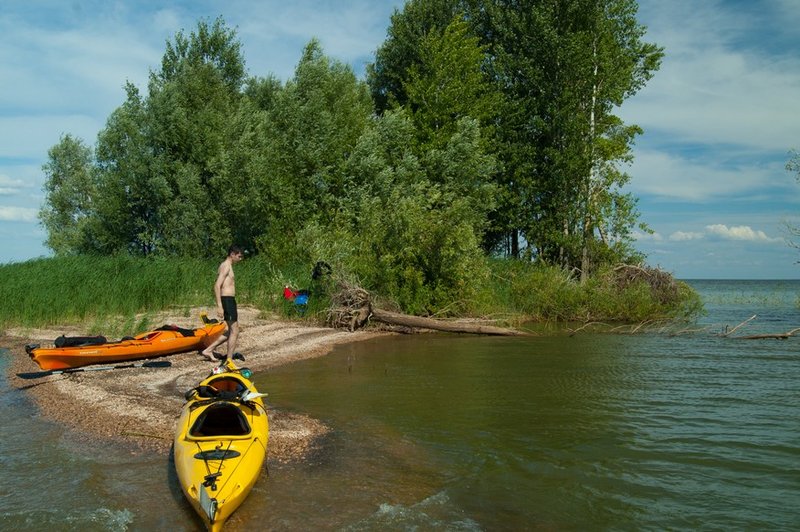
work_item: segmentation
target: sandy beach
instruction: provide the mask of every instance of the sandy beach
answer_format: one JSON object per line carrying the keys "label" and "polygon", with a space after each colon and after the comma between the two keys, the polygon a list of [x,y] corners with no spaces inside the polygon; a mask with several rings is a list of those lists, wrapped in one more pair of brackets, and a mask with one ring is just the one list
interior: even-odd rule
{"label": "sandy beach", "polygon": [[[177,420],[184,401],[183,393],[209,374],[214,365],[195,352],[185,353],[163,357],[173,365],[165,368],[135,368],[54,375],[32,380],[20,379],[15,373],[40,371],[39,367],[25,354],[24,346],[29,343],[49,344],[60,335],[74,336],[87,333],[74,327],[43,329],[9,329],[0,339],[0,347],[11,350],[11,360],[7,376],[12,387],[25,391],[39,408],[42,415],[72,429],[77,438],[100,439],[130,447],[132,452],[147,450],[169,453]],[[240,332],[237,350],[246,357],[245,366],[257,372],[295,361],[325,355],[337,344],[359,341],[390,333],[370,331],[351,332],[261,316],[258,310],[242,306],[239,311]],[[283,410],[268,399],[270,428],[269,460],[283,462],[301,459],[314,449],[315,445],[330,429],[321,422],[298,413]],[[195,308],[188,317],[164,314],[155,319],[154,323],[172,324],[184,327],[198,327],[200,312],[214,313],[211,308]]]}

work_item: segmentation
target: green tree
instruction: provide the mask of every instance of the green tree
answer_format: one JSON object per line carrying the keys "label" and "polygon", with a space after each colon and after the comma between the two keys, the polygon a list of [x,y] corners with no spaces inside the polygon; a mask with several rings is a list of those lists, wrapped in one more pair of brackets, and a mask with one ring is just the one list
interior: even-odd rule
{"label": "green tree", "polygon": [[512,202],[500,208],[519,213],[505,221],[519,226],[532,254],[548,262],[588,270],[592,248],[627,250],[625,242],[637,217],[633,198],[618,191],[630,179],[618,166],[630,161],[632,140],[641,129],[623,124],[612,112],[645,84],[659,65],[663,50],[642,40],[646,29],[635,21],[637,6],[634,0],[525,0],[510,2],[472,2],[479,29],[489,47],[493,75],[503,89],[513,112],[503,114],[499,128],[501,139],[500,155],[506,170],[502,183],[514,192],[505,196]]}
{"label": "green tree", "polygon": [[421,65],[425,58],[423,44],[429,34],[440,35],[461,11],[459,0],[409,0],[401,10],[394,10],[387,33],[387,38],[377,50],[374,63],[367,66],[367,75],[375,106],[378,113],[406,104],[408,100],[405,88],[408,77],[408,70],[414,65]]}
{"label": "green tree", "polygon": [[199,257],[217,254],[229,244],[234,234],[224,199],[231,195],[227,180],[221,178],[230,151],[234,149],[238,140],[231,135],[232,117],[237,115],[245,79],[244,61],[234,31],[227,28],[220,18],[211,24],[202,20],[192,34],[177,33],[173,42],[168,42],[160,70],[151,72],[147,98],[142,98],[134,86],[127,84],[125,103],[113,112],[98,138],[97,161],[99,183],[97,189],[97,217],[93,232],[95,249],[106,252],[124,250],[137,253],[179,254]]}
{"label": "green tree", "polygon": [[231,241],[232,232],[225,213],[221,210],[218,199],[232,192],[220,175],[228,146],[230,117],[236,113],[245,81],[244,61],[235,31],[227,28],[220,18],[211,25],[204,21],[199,22],[197,30],[188,36],[179,31],[172,43],[168,43],[160,71],[151,73],[147,106],[149,143],[154,157],[151,179],[161,183],[166,182],[170,193],[169,199],[159,207],[161,252],[195,256],[217,254]]}
{"label": "green tree", "polygon": [[263,175],[262,183],[267,187],[266,179],[276,187],[275,192],[284,196],[282,213],[284,235],[276,235],[274,231],[269,232],[260,239],[260,246],[291,245],[295,232],[307,221],[318,219],[324,225],[330,224],[335,217],[339,199],[345,195],[343,176],[340,169],[365,127],[373,110],[367,86],[356,78],[350,67],[325,56],[318,41],[312,40],[306,47],[294,75],[281,91],[273,92],[274,101],[266,118],[264,159],[269,168],[269,175]]}
{"label": "green tree", "polygon": [[60,141],[48,151],[48,160],[43,166],[45,177],[44,191],[45,201],[39,213],[39,218],[48,235],[45,244],[58,255],[79,253],[87,250],[87,227],[93,214],[94,202],[93,198],[96,187],[92,164],[92,150],[80,139],[67,134],[61,137]]}
{"label": "green tree", "polygon": [[455,312],[464,307],[487,272],[480,243],[487,212],[492,206],[492,188],[488,181],[495,169],[493,158],[484,154],[477,121],[467,118],[462,119],[447,144],[440,149],[420,150],[416,130],[407,110],[389,111],[372,121],[359,140],[345,166],[347,194],[341,204],[333,231],[312,225],[305,233],[317,253],[347,266],[362,283],[392,299],[408,312],[427,313],[439,308],[448,307]]}
{"label": "green tree", "polygon": [[411,111],[415,125],[423,147],[437,148],[446,144],[455,132],[461,119],[467,117],[475,119],[484,126],[484,138],[491,136],[489,126],[493,125],[499,110],[500,96],[481,70],[485,60],[485,49],[478,43],[478,38],[471,34],[467,22],[457,14],[452,21],[441,31],[433,29],[423,36],[419,43],[420,57],[419,61],[409,66],[401,85],[407,99],[406,104]]}
{"label": "green tree", "polygon": [[111,114],[104,129],[99,133],[96,151],[96,163],[99,179],[96,207],[98,221],[94,228],[96,251],[107,253],[126,251],[136,254],[147,255],[154,252],[161,242],[160,206],[168,201],[170,193],[166,179],[157,180],[153,178],[153,165],[147,127],[149,118],[145,104],[136,87],[129,83],[126,86],[127,100]]}

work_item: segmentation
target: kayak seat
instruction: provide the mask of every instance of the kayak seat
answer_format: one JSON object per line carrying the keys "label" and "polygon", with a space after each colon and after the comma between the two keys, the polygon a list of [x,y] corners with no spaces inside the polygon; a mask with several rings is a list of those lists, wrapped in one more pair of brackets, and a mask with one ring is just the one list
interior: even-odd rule
{"label": "kayak seat", "polygon": [[194,437],[229,436],[243,436],[249,434],[251,429],[246,419],[241,410],[231,403],[223,402],[211,405],[200,415],[191,428],[189,434]]}
{"label": "kayak seat", "polygon": [[237,379],[229,377],[221,377],[216,379],[213,379],[207,383],[216,389],[216,390],[224,392],[233,392],[238,394],[245,390],[245,386]]}

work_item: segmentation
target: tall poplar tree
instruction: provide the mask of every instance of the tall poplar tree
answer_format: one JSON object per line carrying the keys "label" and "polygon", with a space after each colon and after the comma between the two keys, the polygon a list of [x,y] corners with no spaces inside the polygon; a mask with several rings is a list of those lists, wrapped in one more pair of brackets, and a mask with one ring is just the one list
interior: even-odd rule
{"label": "tall poplar tree", "polygon": [[424,47],[430,34],[441,31],[461,12],[485,52],[481,70],[503,97],[496,106],[492,146],[504,169],[495,177],[500,189],[498,208],[491,214],[492,224],[485,243],[488,249],[501,249],[518,257],[520,244],[527,247],[527,256],[589,273],[593,263],[621,259],[630,251],[629,234],[637,219],[634,198],[620,191],[629,178],[620,167],[630,160],[633,138],[642,131],[635,125],[625,125],[614,113],[617,107],[642,87],[659,66],[662,49],[643,41],[645,28],[636,21],[637,3],[633,0],[412,0],[393,16],[386,41],[380,46],[369,78],[378,109],[415,104],[408,80],[431,63]]}
{"label": "tall poplar tree", "polygon": [[642,40],[646,29],[636,21],[636,0],[500,0],[492,2],[470,1],[480,31],[490,48],[492,74],[504,91],[514,111],[504,115],[499,130],[502,141],[500,155],[507,169],[503,184],[512,190],[505,208],[518,214],[506,223],[517,223],[532,254],[550,263],[557,263],[589,273],[592,258],[608,260],[622,258],[628,251],[629,233],[637,218],[635,199],[619,190],[629,179],[619,165],[630,161],[633,138],[642,131],[635,125],[625,125],[613,112],[643,86],[659,66],[663,50]]}

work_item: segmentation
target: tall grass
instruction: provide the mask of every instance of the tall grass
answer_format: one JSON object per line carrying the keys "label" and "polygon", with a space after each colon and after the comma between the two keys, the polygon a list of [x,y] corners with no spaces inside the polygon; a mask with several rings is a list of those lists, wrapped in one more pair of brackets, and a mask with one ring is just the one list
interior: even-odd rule
{"label": "tall grass", "polygon": [[669,299],[645,282],[637,283],[620,290],[605,276],[599,274],[583,285],[567,272],[561,268],[514,260],[490,260],[491,278],[481,290],[481,296],[475,301],[474,312],[478,314],[504,314],[518,320],[561,322],[598,320],[622,322],[633,322],[690,318],[702,312],[702,305],[698,295],[685,283],[678,282],[677,296]]}
{"label": "tall grass", "polygon": [[[112,334],[141,332],[151,327],[154,313],[168,309],[186,314],[191,306],[215,306],[213,290],[219,261],[183,258],[145,258],[121,255],[117,256],[77,256],[40,259],[0,266],[0,330],[15,326],[39,327],[58,324],[79,323],[95,331]],[[681,283],[678,298],[666,303],[647,284],[636,284],[621,290],[614,289],[599,276],[583,286],[562,269],[511,260],[490,260],[488,270],[492,273],[469,292],[477,297],[453,304],[475,316],[490,316],[508,321],[542,321],[555,322],[595,320],[607,320],[632,322],[663,318],[686,317],[701,311],[698,295]],[[238,303],[285,316],[297,315],[296,309],[282,299],[282,289],[286,284],[296,288],[321,288],[312,284],[310,265],[298,264],[276,268],[265,259],[259,256],[242,261],[235,267]],[[323,316],[328,304],[327,291],[323,290],[311,298],[306,317]]]}
{"label": "tall grass", "polygon": [[39,326],[57,323],[84,322],[103,316],[130,316],[171,307],[208,303],[208,295],[214,281],[214,264],[207,261],[186,259],[176,260],[138,258],[124,255],[110,257],[92,256],[74,256],[38,259],[22,263],[9,264],[0,266],[0,321],[4,327],[11,325]]}
{"label": "tall grass", "polygon": [[[0,330],[15,326],[40,327],[56,324],[80,323],[95,331],[113,333],[119,331],[126,333],[140,332],[153,326],[152,314],[169,308],[185,315],[190,307],[198,306],[215,307],[213,287],[220,261],[185,258],[147,258],[118,255],[114,256],[71,256],[37,259],[25,262],[0,265]],[[282,287],[287,284],[297,288],[309,288],[311,268],[304,265],[289,266],[279,271],[261,256],[244,260],[235,267],[237,299],[240,305],[251,305],[263,311],[289,315],[295,310],[282,299]],[[307,315],[313,314],[314,308],[309,308]],[[319,300],[309,307],[320,306]]]}

